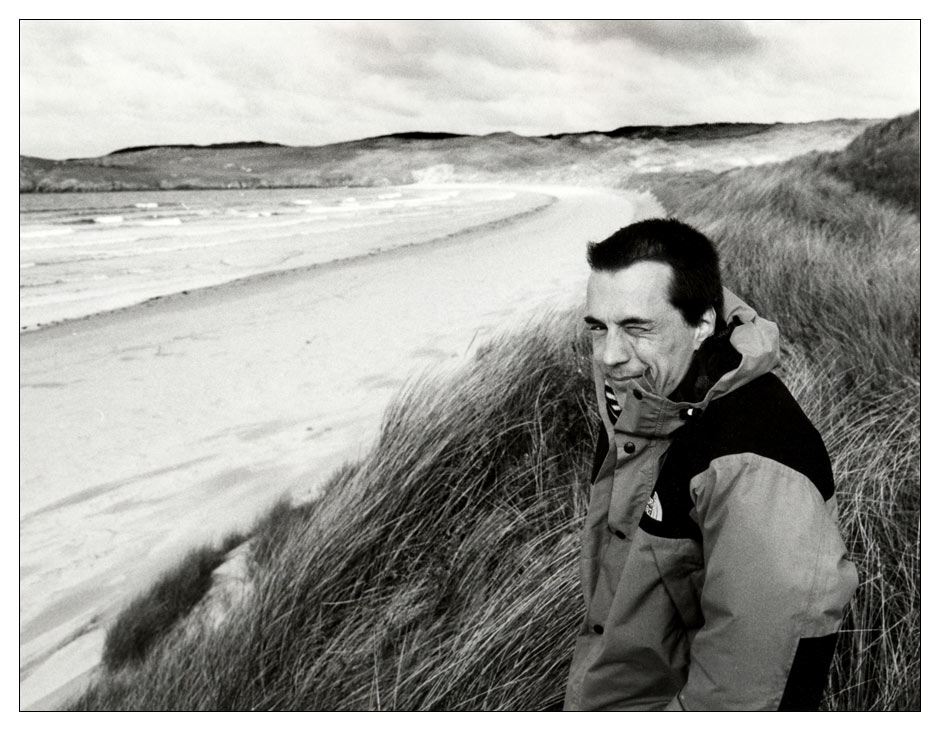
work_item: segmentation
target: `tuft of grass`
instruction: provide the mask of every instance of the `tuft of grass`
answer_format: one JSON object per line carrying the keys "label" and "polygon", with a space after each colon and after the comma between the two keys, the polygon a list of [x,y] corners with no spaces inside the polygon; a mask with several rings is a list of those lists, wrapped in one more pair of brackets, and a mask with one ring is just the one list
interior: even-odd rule
{"label": "tuft of grass", "polygon": [[[417,379],[389,406],[377,446],[363,461],[334,475],[320,499],[308,507],[277,506],[254,535],[252,591],[221,624],[195,623],[155,644],[138,666],[105,676],[71,706],[75,709],[222,710],[533,710],[557,707],[563,693],[574,637],[583,609],[577,577],[579,531],[586,508],[591,452],[596,429],[587,346],[574,313],[549,313],[492,342],[459,371],[446,377]],[[782,327],[784,358],[782,375],[822,434],[832,455],[843,534],[862,581],[842,628],[825,708],[851,710],[912,710],[920,706],[920,351],[918,226],[917,217],[880,196],[866,193],[822,168],[817,157],[780,165],[684,180],[673,176],[653,186],[668,211],[705,229],[719,243],[727,284]]]}
{"label": "tuft of grass", "polygon": [[299,532],[303,532],[319,509],[321,501],[330,499],[334,492],[341,490],[353,477],[358,468],[356,463],[347,463],[340,466],[321,486],[316,497],[312,501],[295,505],[289,497],[284,497],[274,503],[256,522],[251,531],[250,560],[247,568],[254,574],[265,571],[275,566],[283,548],[291,544]]}
{"label": "tuft of grass", "polygon": [[190,551],[172,568],[168,570],[144,593],[136,598],[122,610],[107,631],[101,660],[107,670],[113,672],[130,665],[139,664],[158,640],[166,636],[173,626],[188,614],[199,602],[210,588],[212,572],[221,565],[229,551],[245,539],[241,536],[231,535],[218,547],[204,546]]}

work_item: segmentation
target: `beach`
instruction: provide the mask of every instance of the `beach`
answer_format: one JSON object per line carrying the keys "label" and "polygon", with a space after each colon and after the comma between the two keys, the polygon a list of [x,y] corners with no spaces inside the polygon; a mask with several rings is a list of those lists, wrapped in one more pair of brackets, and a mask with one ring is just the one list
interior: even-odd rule
{"label": "beach", "polygon": [[145,302],[23,333],[20,340],[21,708],[49,708],[78,686],[97,663],[107,623],[124,604],[190,548],[246,530],[264,509],[286,495],[296,502],[312,499],[331,471],[371,449],[387,402],[410,378],[458,365],[499,329],[524,327],[530,314],[542,308],[566,308],[578,303],[587,273],[583,247],[634,220],[662,213],[651,196],[575,186],[479,187],[529,196],[526,210],[506,211],[501,219],[461,223],[461,230],[428,229],[424,239],[402,246],[370,246],[347,257],[263,271],[246,267],[245,276],[176,293],[171,285]]}

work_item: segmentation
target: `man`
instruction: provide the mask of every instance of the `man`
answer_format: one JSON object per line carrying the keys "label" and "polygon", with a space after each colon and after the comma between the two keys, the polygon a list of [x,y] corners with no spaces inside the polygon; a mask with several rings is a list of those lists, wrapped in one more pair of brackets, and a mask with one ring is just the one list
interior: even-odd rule
{"label": "man", "polygon": [[640,221],[589,247],[586,322],[592,336],[596,394],[603,425],[596,455],[580,565],[586,611],[569,674],[565,709],[707,710],[816,709],[824,689],[842,615],[857,586],[857,576],[838,531],[831,464],[821,438],[772,369],[778,364],[777,328],[721,286],[715,247],[703,234],[676,220]]}

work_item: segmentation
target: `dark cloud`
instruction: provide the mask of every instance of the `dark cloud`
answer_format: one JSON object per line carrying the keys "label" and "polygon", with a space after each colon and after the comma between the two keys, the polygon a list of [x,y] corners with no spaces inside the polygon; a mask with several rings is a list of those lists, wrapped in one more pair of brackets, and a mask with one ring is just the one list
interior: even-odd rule
{"label": "dark cloud", "polygon": [[575,21],[538,21],[537,26],[541,31],[552,35],[572,38],[584,42],[594,43],[606,41],[630,41],[662,54],[677,57],[721,59],[751,54],[759,50],[763,42],[750,31],[743,22],[730,20],[579,20]]}

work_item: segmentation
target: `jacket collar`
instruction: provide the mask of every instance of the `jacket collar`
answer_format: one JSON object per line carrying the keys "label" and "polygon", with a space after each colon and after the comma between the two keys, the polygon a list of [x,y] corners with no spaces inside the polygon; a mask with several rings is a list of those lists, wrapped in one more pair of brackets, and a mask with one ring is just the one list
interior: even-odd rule
{"label": "jacket collar", "polygon": [[735,316],[730,324],[722,324],[721,330],[706,339],[696,351],[687,373],[673,392],[669,396],[669,400],[678,403],[697,403],[702,401],[713,385],[726,373],[735,369],[741,362],[742,356],[732,345],[730,341],[733,330],[741,324],[739,316]]}
{"label": "jacket collar", "polygon": [[[779,334],[776,324],[759,317],[755,310],[725,288],[723,321],[730,324],[708,339],[699,349],[688,372],[679,386],[668,398],[656,394],[645,377],[636,378],[630,385],[622,412],[616,423],[616,430],[649,437],[666,437],[706,408],[710,402],[771,371],[779,362]],[[595,368],[596,391],[602,415],[606,412],[603,389],[603,380]]]}

